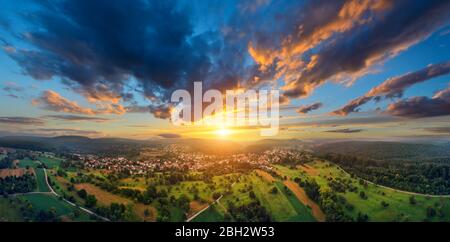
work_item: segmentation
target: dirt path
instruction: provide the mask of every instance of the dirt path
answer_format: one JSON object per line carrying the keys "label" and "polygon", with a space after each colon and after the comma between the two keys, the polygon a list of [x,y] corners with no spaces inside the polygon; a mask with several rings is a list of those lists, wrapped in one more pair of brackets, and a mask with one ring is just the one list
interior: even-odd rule
{"label": "dirt path", "polygon": [[110,221],[109,219],[99,215],[93,212],[92,211],[80,206],[76,205],[76,204],[69,201],[62,197],[54,191],[50,184],[49,185],[48,179],[47,172],[45,168],[43,168],[44,173],[45,175],[45,179],[46,183],[49,188],[51,192],[49,192],[57,197],[60,197],[62,200],[63,201],[74,207],[76,207],[87,213],[91,215],[93,215],[105,221]]}
{"label": "dirt path", "polygon": [[283,182],[294,194],[303,204],[309,206],[312,210],[312,215],[320,222],[324,222],[325,220],[325,215],[319,206],[307,196],[304,190],[298,186],[295,182],[287,180]]}

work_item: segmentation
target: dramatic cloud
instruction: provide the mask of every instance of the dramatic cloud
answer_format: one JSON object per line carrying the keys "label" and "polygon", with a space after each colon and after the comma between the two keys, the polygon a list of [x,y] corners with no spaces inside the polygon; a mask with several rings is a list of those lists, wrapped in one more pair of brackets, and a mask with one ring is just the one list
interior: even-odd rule
{"label": "dramatic cloud", "polygon": [[[40,80],[60,79],[63,83],[95,105],[105,105],[112,111],[122,106],[122,111],[139,112],[147,108],[138,109],[132,92],[142,94],[148,103],[138,105],[149,106],[150,112],[159,118],[168,118],[170,109],[167,96],[177,88],[190,89],[193,81],[204,81],[204,88],[225,89],[283,85],[282,103],[287,103],[290,98],[304,97],[326,81],[354,80],[371,71],[377,65],[424,39],[445,24],[450,14],[450,2],[438,0],[412,2],[408,0],[375,0],[261,1],[237,4],[232,1],[212,1],[207,4],[197,4],[190,1],[130,1],[125,5],[119,0],[76,1],[58,0],[36,1],[34,10],[20,16],[26,16],[26,30],[12,35],[20,37],[21,44],[4,44],[3,48],[20,66],[25,74]],[[89,110],[77,110],[86,115]]]}
{"label": "dramatic cloud", "polygon": [[322,107],[324,105],[320,102],[317,102],[312,104],[299,107],[296,111],[301,114],[305,114],[311,111],[316,110]]}
{"label": "dramatic cloud", "polygon": [[112,120],[107,118],[93,117],[87,116],[69,115],[46,115],[42,117],[45,118],[49,118],[58,120],[69,121],[83,121],[102,122],[106,122]]}
{"label": "dramatic cloud", "polygon": [[315,88],[327,80],[332,79],[338,80],[347,77],[353,80],[371,71],[370,68],[386,59],[395,55],[427,37],[448,21],[450,6],[450,2],[434,1],[426,1],[414,4],[409,1],[396,1],[392,3],[393,7],[388,11],[380,16],[373,16],[373,22],[360,28],[355,29],[351,32],[351,36],[344,35],[331,44],[318,51],[310,61],[307,68],[302,72],[300,77],[294,82],[290,84],[286,94],[295,97],[309,94]]}
{"label": "dramatic cloud", "polygon": [[323,132],[339,133],[358,133],[364,131],[363,129],[337,129],[335,130],[331,130],[325,131]]}
{"label": "dramatic cloud", "polygon": [[125,113],[125,109],[119,104],[109,104],[103,105],[96,109],[88,108],[80,106],[77,102],[69,100],[63,97],[58,93],[51,90],[48,90],[42,93],[41,97],[32,101],[33,105],[38,105],[45,109],[58,112],[62,112],[69,113],[90,115],[99,114],[121,114]]}
{"label": "dramatic cloud", "polygon": [[168,139],[181,138],[182,136],[178,134],[169,133],[165,133],[163,134],[158,134],[158,136],[164,138]]}
{"label": "dramatic cloud", "polygon": [[450,115],[450,87],[435,94],[432,98],[426,97],[414,97],[399,101],[388,106],[386,113],[396,116],[406,117],[411,118],[416,118],[429,117]]}
{"label": "dramatic cloud", "polygon": [[26,117],[0,117],[0,124],[22,125],[44,125],[45,123],[42,119]]}
{"label": "dramatic cloud", "polygon": [[163,119],[167,119],[170,118],[171,114],[171,107],[167,105],[161,105],[157,106],[150,106],[150,112],[157,118]]}
{"label": "dramatic cloud", "polygon": [[131,105],[126,107],[125,108],[127,113],[150,113],[150,106],[143,106],[135,105]]}
{"label": "dramatic cloud", "polygon": [[40,98],[32,100],[33,105],[39,105],[48,110],[59,112],[73,113],[82,114],[86,114],[93,115],[95,112],[91,109],[82,107],[75,102],[67,99],[63,97],[59,94],[50,90],[46,90],[48,91],[43,92]]}
{"label": "dramatic cloud", "polygon": [[367,93],[363,96],[353,100],[347,104],[343,107],[333,112],[339,115],[347,115],[352,112],[357,112],[359,107],[373,99],[378,100],[382,98],[398,98],[402,96],[405,89],[415,84],[420,83],[439,76],[449,74],[450,72],[450,62],[439,63],[441,64],[430,65],[423,69],[400,76],[388,79],[378,86],[372,89]]}
{"label": "dramatic cloud", "polygon": [[351,101],[343,107],[339,109],[334,111],[333,114],[341,115],[343,116],[347,115],[352,112],[358,112],[360,106],[370,101],[373,97],[362,96]]}
{"label": "dramatic cloud", "polygon": [[435,127],[425,128],[422,130],[424,130],[435,133],[450,134],[450,127],[446,126],[448,127]]}
{"label": "dramatic cloud", "polygon": [[41,10],[27,16],[33,30],[24,34],[22,38],[36,47],[32,50],[19,49],[9,53],[19,64],[27,74],[36,79],[45,80],[57,77],[64,79],[66,84],[92,101],[108,101],[116,103],[122,96],[125,83],[133,77],[137,80],[145,95],[152,98],[164,96],[169,89],[178,85],[183,87],[186,83],[203,79],[210,66],[210,60],[207,54],[209,49],[206,38],[192,35],[194,30],[189,15],[189,11],[180,9],[176,1],[133,1],[126,4],[118,0],[101,0],[97,1],[81,0],[79,1],[35,1]]}

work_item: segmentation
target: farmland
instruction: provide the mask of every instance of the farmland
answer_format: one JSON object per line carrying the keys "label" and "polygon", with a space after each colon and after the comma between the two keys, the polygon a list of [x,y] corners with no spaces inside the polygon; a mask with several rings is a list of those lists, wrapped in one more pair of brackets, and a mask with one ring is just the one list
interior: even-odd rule
{"label": "farmland", "polygon": [[[327,162],[317,160],[309,165],[316,171],[316,175],[310,175],[302,168],[291,169],[281,166],[277,166],[277,171],[281,174],[285,175],[291,179],[298,177],[304,179],[313,179],[320,185],[320,189],[325,190],[330,189],[329,182],[330,179],[340,179],[348,181],[359,192],[353,192],[347,191],[337,193],[355,208],[344,210],[346,214],[355,219],[357,218],[358,213],[367,214],[370,221],[434,221],[443,220],[447,221],[450,213],[450,198],[425,196],[419,195],[412,195],[402,192],[384,188],[373,184],[363,182],[359,179],[353,178],[337,166]],[[427,211],[430,208],[437,211],[441,216],[427,216]],[[363,199],[359,194],[362,190],[365,195]],[[414,196],[414,205],[409,201]]]}
{"label": "farmland", "polygon": [[[28,178],[33,189],[18,193],[11,198],[4,198],[1,205],[9,213],[1,212],[4,220],[45,221],[49,220],[70,221],[90,221],[94,219],[117,221],[232,221],[320,222],[327,221],[450,221],[450,198],[443,196],[435,196],[414,194],[377,185],[350,174],[337,165],[320,157],[296,151],[275,150],[262,154],[263,159],[254,154],[234,156],[234,163],[250,158],[259,162],[258,166],[237,166],[233,164],[221,165],[226,171],[217,170],[217,165],[207,166],[195,163],[204,158],[214,162],[210,157],[194,153],[183,154],[183,158],[193,166],[202,168],[190,170],[179,165],[179,160],[171,163],[172,156],[164,156],[164,163],[158,163],[158,171],[143,173],[135,167],[136,163],[123,158],[98,158],[89,156],[88,168],[77,162],[55,156],[31,153],[30,158],[26,156],[19,159],[19,169],[2,169],[1,174],[9,175],[22,172],[28,167],[35,173]],[[51,193],[45,179],[44,168],[47,172],[51,186],[57,193]],[[161,150],[148,156],[158,160],[158,154],[167,154]],[[83,212],[72,204],[88,209],[93,215]],[[279,162],[267,163],[276,157]],[[34,212],[25,209],[29,204]],[[10,185],[8,192],[14,193]],[[14,208],[11,202],[19,204]],[[116,161],[125,166],[118,166]],[[123,171],[123,167],[131,170]]]}
{"label": "farmland", "polygon": [[37,191],[42,192],[50,192],[50,190],[47,185],[44,171],[42,168],[36,168],[35,171],[37,183]]}
{"label": "farmland", "polygon": [[67,219],[74,221],[89,221],[90,219],[88,214],[62,201],[56,197],[52,195],[46,194],[29,194],[21,196],[20,197],[21,200],[30,203],[32,207],[38,210],[50,211],[54,211],[57,217]]}
{"label": "farmland", "polygon": [[0,198],[0,212],[1,210],[0,217],[0,222],[18,222],[23,221],[23,219],[20,211],[18,207],[9,200],[5,198]]}

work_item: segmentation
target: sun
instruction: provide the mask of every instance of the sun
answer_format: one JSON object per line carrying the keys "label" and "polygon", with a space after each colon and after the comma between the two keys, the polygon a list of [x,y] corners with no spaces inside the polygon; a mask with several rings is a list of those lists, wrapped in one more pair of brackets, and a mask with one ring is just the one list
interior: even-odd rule
{"label": "sun", "polygon": [[226,128],[222,128],[218,129],[214,132],[218,135],[223,137],[228,136],[231,134],[231,130],[230,130]]}

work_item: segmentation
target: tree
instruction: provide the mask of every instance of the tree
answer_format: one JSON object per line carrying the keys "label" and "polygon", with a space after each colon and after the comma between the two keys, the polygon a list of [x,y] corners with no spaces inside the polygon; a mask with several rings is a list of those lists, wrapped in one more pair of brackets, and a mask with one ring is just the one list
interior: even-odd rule
{"label": "tree", "polygon": [[357,217],[356,221],[359,222],[366,222],[370,219],[369,218],[367,214],[363,214],[360,212],[359,211]]}
{"label": "tree", "polygon": [[436,216],[436,210],[430,206],[428,208],[427,206],[426,213],[426,214],[428,218],[432,218],[432,217]]}
{"label": "tree", "polygon": [[410,196],[409,198],[409,202],[411,205],[415,205],[417,202],[414,196]]}
{"label": "tree", "polygon": [[77,193],[80,198],[85,199],[86,199],[87,195],[87,193],[85,189],[82,189],[77,192]]}
{"label": "tree", "polygon": [[213,199],[216,200],[221,196],[221,194],[217,192],[214,192],[213,195]]}
{"label": "tree", "polygon": [[183,194],[179,197],[178,201],[178,204],[181,209],[185,211],[188,211],[190,207],[190,201],[188,197],[184,194]]}
{"label": "tree", "polygon": [[93,195],[87,195],[85,199],[85,206],[91,208],[95,206],[97,202],[97,200],[95,196]]}
{"label": "tree", "polygon": [[144,215],[145,217],[149,217],[151,214],[149,210],[150,209],[145,209],[144,211]]}
{"label": "tree", "polygon": [[364,191],[360,191],[359,195],[361,199],[367,199],[367,196]]}
{"label": "tree", "polygon": [[383,208],[387,208],[389,205],[390,204],[384,201],[381,201],[381,205]]}
{"label": "tree", "polygon": [[275,187],[273,187],[270,191],[271,194],[277,194],[278,193],[278,189]]}

